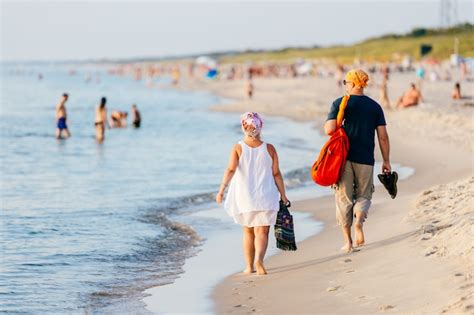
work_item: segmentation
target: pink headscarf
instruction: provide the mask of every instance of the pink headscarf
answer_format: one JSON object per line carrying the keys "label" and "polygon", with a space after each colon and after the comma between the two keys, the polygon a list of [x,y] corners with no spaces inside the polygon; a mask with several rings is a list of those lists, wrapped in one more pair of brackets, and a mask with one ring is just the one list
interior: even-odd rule
{"label": "pink headscarf", "polygon": [[[243,132],[247,135],[251,137],[255,137],[259,135],[260,134],[263,127],[263,121],[257,112],[247,112],[241,115],[241,123]],[[254,127],[254,131],[249,131],[245,130],[245,128],[250,125]]]}

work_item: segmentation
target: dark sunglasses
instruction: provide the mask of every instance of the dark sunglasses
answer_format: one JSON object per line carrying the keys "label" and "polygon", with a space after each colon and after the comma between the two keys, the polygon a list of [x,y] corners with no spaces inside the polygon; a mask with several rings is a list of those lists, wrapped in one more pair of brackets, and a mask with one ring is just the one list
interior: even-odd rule
{"label": "dark sunglasses", "polygon": [[343,85],[346,85],[348,83],[353,83],[350,81],[343,80]]}

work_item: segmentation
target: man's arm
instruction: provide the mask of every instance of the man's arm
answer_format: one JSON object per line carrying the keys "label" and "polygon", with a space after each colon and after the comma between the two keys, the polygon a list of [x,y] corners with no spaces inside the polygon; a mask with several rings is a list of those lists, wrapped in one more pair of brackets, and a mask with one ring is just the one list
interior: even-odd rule
{"label": "man's arm", "polygon": [[324,130],[326,134],[330,136],[330,135],[334,133],[337,128],[336,123],[336,121],[339,109],[339,104],[337,100],[332,103],[332,104],[326,121],[324,126]]}
{"label": "man's arm", "polygon": [[112,120],[111,117],[109,121],[109,119],[107,119],[107,110],[104,108],[102,111],[102,120],[104,124],[104,129],[107,125],[109,129],[113,126],[112,125],[110,121],[110,120]]}
{"label": "man's arm", "polygon": [[329,119],[331,120],[327,120],[324,126],[324,130],[327,135],[331,135],[336,129],[336,119]]}
{"label": "man's arm", "polygon": [[60,102],[56,105],[55,114],[55,118],[58,119],[59,119],[59,115],[62,105],[62,103]]}
{"label": "man's arm", "polygon": [[380,148],[383,160],[382,167],[382,173],[387,172],[391,172],[390,157],[390,147],[389,138],[385,124],[380,126],[377,126],[377,135]]}

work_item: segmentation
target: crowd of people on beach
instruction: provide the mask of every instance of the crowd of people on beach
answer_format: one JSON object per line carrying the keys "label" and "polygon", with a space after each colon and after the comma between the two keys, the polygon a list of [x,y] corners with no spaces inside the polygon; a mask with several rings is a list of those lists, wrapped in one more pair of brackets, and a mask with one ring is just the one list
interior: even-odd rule
{"label": "crowd of people on beach", "polygon": [[[289,78],[314,77],[334,80],[339,88],[343,87],[343,78],[348,66],[340,63],[333,64],[320,61],[308,61],[300,59],[290,63],[278,62],[269,62],[251,63],[253,62],[219,64],[215,61],[206,59],[206,62],[194,62],[184,61],[180,63],[160,64],[147,63],[143,64],[124,64],[109,69],[108,74],[122,76],[131,76],[137,81],[143,80],[148,87],[152,88],[156,86],[155,79],[161,76],[170,76],[172,86],[178,86],[182,80],[195,80],[206,79],[226,81],[240,80],[245,83],[243,91],[246,99],[250,100],[254,98],[256,90],[255,79]],[[458,82],[453,80],[452,64],[430,60],[415,64],[410,56],[405,56],[398,62],[383,62],[364,63],[358,60],[354,61],[355,66],[367,69],[367,73],[373,77],[372,86],[379,88],[379,97],[378,102],[386,109],[400,109],[418,105],[424,102],[422,94],[422,86],[425,81],[435,82],[439,81],[454,82],[453,92],[451,96],[453,100],[463,99],[467,97],[461,94],[461,82],[472,80],[470,70],[466,62],[461,59],[456,67],[460,69]],[[394,73],[414,73],[414,79],[407,90],[401,95],[391,101],[388,93],[390,82],[390,76]]]}
{"label": "crowd of people on beach", "polygon": [[[102,97],[95,110],[95,128],[96,138],[98,142],[104,141],[106,128],[123,128],[127,127],[127,121],[128,113],[125,111],[113,111],[108,119],[107,116],[107,110],[106,105],[107,101],[106,97]],[[69,94],[65,93],[61,96],[60,100],[56,106],[56,138],[59,139],[69,138],[71,134],[68,127],[67,122],[68,117],[66,107],[66,103],[69,98]],[[135,103],[133,104],[131,109],[132,115],[132,126],[135,128],[139,128],[141,124],[141,115]]]}
{"label": "crowd of people on beach", "polygon": [[[418,105],[424,102],[424,100],[421,91],[422,84],[424,81],[426,72],[424,67],[421,65],[415,69],[416,79],[416,83],[412,82],[408,90],[403,93],[397,100],[395,107],[398,108],[405,108]],[[380,85],[380,95],[379,102],[386,110],[391,108],[387,90],[388,90],[388,83],[390,70],[388,66],[384,66],[381,70],[382,78],[382,82]],[[435,82],[441,80],[448,81],[452,81],[452,74],[447,68],[443,71],[445,75],[443,79],[439,76],[439,71],[433,69],[430,73],[430,81]],[[460,82],[455,82],[451,98],[455,100],[466,98],[461,95],[461,86]],[[469,72],[465,62],[461,62],[460,67],[460,81],[467,80],[467,76]]]}

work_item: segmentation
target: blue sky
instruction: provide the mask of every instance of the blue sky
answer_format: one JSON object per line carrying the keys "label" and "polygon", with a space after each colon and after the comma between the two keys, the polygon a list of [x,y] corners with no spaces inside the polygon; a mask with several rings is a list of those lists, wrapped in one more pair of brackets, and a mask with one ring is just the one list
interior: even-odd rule
{"label": "blue sky", "polygon": [[[440,1],[322,1],[288,2],[264,1],[223,1],[218,2],[178,1],[171,2],[149,1],[103,1],[99,2],[85,1],[1,1],[1,51],[3,61],[21,60],[83,60],[93,58],[120,58],[164,56],[215,51],[275,48],[296,46],[347,44],[389,32],[406,32],[417,26],[430,27],[440,25]],[[457,1],[459,22],[473,21],[473,1]]]}

